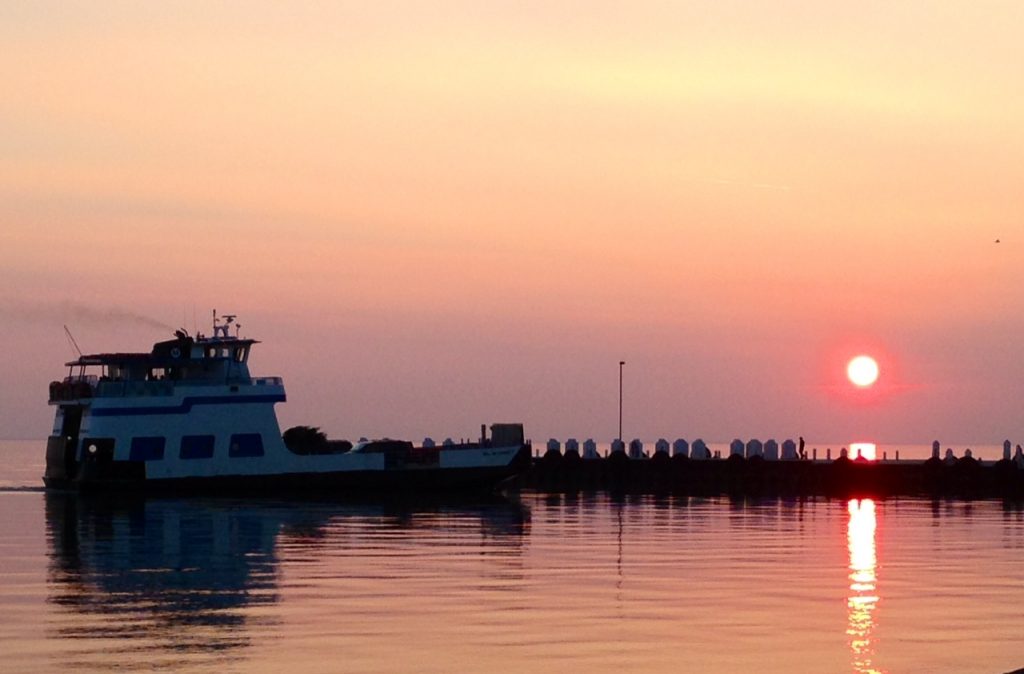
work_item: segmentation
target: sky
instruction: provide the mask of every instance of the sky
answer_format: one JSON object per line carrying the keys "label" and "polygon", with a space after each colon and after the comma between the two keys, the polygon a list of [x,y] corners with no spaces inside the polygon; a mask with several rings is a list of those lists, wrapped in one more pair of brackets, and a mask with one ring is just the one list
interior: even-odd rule
{"label": "sky", "polygon": [[[617,435],[620,360],[623,366],[623,435],[629,438],[786,438],[903,443],[1023,443],[1024,228],[1020,179],[1024,172],[1024,5],[1015,1],[717,2],[248,2],[6,2],[0,10],[0,408],[0,438],[45,438],[53,421],[46,388],[73,356],[62,326],[66,324],[85,352],[143,351],[178,327],[209,331],[210,310],[239,314],[243,335],[262,340],[249,361],[255,374],[284,376],[289,401],[278,408],[281,425],[317,425],[334,437],[475,437],[482,423],[520,420],[533,440],[574,437],[608,442]],[[859,391],[845,379],[846,362],[861,352],[877,358],[882,373],[876,386]]]}

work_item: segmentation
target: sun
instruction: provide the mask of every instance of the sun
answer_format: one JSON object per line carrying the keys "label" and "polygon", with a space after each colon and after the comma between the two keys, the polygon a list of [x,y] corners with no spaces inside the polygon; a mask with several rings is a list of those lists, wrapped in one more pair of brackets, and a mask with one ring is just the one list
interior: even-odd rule
{"label": "sun", "polygon": [[879,367],[876,361],[872,357],[865,355],[859,355],[848,362],[847,369],[847,375],[850,381],[855,385],[862,388],[868,387],[875,383],[879,375]]}

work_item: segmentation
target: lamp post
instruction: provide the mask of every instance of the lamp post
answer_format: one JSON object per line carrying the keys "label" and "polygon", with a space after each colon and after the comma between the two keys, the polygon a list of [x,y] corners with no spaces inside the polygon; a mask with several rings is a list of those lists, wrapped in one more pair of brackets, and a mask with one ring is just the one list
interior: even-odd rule
{"label": "lamp post", "polygon": [[619,361],[619,414],[618,435],[618,439],[622,441],[622,419],[623,397],[623,366],[625,365],[625,361]]}

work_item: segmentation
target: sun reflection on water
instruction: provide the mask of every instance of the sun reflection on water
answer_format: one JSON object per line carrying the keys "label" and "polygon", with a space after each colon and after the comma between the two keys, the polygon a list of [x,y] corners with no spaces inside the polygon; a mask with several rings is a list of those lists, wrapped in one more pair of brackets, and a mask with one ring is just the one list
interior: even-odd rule
{"label": "sun reflection on water", "polygon": [[870,499],[851,499],[848,504],[849,519],[848,534],[850,593],[848,597],[848,625],[847,630],[852,656],[852,670],[858,674],[881,674],[882,670],[876,668],[872,661],[875,651],[872,639],[874,626],[873,613],[878,603],[876,569],[877,563],[875,539],[876,523],[875,502]]}
{"label": "sun reflection on water", "polygon": [[877,456],[877,447],[875,443],[865,442],[858,442],[850,444],[850,459],[855,459],[862,456],[865,460],[872,461],[876,460]]}

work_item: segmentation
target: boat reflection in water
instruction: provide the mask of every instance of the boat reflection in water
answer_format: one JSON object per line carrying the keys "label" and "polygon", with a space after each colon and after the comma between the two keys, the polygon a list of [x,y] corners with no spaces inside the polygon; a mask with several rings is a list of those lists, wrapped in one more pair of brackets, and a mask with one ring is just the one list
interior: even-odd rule
{"label": "boat reflection in water", "polygon": [[[280,631],[281,611],[271,607],[286,598],[288,586],[282,582],[284,565],[320,560],[339,549],[364,545],[378,530],[398,539],[409,534],[423,535],[456,523],[484,548],[498,546],[502,554],[521,549],[529,524],[529,512],[521,505],[503,501],[481,505],[359,505],[294,501],[244,501],[216,499],[105,500],[50,493],[46,497],[49,602],[61,608],[48,626],[62,645],[62,666],[92,671],[127,666],[134,669],[177,669],[233,664],[251,646]],[[339,617],[345,613],[345,606],[337,606]]]}
{"label": "boat reflection in water", "polygon": [[848,610],[848,625],[847,630],[852,656],[852,670],[858,674],[879,674],[872,661],[875,651],[873,642],[874,620],[873,614],[879,601],[876,572],[877,561],[875,540],[876,524],[875,502],[870,499],[851,499],[848,504],[849,517],[847,535],[849,555],[850,591],[847,602]]}

